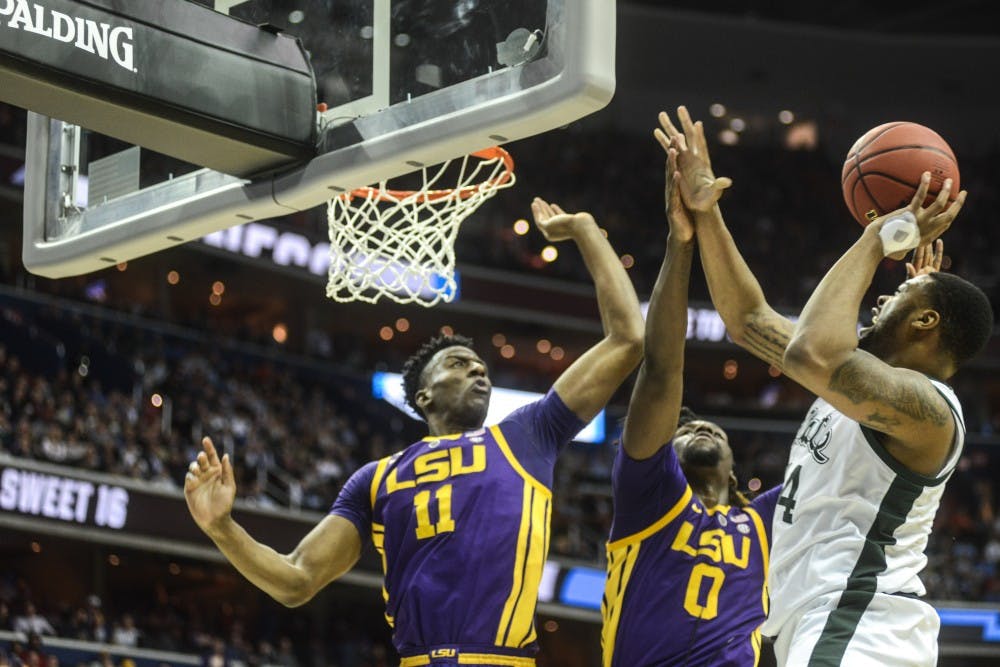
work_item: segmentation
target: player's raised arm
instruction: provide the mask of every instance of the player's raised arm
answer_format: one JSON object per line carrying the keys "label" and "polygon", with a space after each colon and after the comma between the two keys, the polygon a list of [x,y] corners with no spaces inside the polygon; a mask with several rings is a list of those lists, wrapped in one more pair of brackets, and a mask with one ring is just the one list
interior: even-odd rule
{"label": "player's raised arm", "polygon": [[536,224],[547,240],[556,241],[571,239],[575,242],[593,279],[604,333],[604,338],[573,363],[556,381],[553,388],[569,409],[583,421],[588,422],[603,408],[614,392],[638,364],[642,353],[643,320],[635,290],[618,256],[590,214],[585,212],[570,214],[555,205],[536,197],[531,206]]}
{"label": "player's raised arm", "polygon": [[670,440],[676,430],[683,392],[683,366],[687,321],[688,289],[695,237],[693,222],[681,199],[677,178],[676,151],[672,149],[668,152],[665,187],[666,213],[669,224],[666,253],[651,296],[645,327],[644,355],[630,401],[621,444],[632,459],[646,459],[653,455]]}
{"label": "player's raised arm", "polygon": [[900,256],[887,251],[879,232],[888,220],[898,218],[905,212],[913,216],[926,246],[949,227],[965,200],[964,190],[949,207],[950,178],[930,206],[923,207],[930,183],[930,173],[925,173],[910,206],[877,219],[867,227],[860,238],[825,275],[805,306],[785,355],[785,367],[794,372],[798,381],[852,419],[890,436],[902,451],[902,462],[918,472],[935,475],[948,455],[956,425],[949,405],[927,376],[942,380],[952,376],[960,362],[943,345],[942,311],[929,293],[929,283],[935,279],[929,274],[918,275],[903,283],[894,296],[879,299],[871,334],[862,337],[860,348],[857,330],[857,313],[875,272],[885,256]]}
{"label": "player's raised arm", "polygon": [[191,464],[185,479],[184,491],[189,510],[198,526],[208,535],[233,566],[251,582],[279,602],[289,607],[304,604],[326,585],[349,570],[360,557],[361,541],[358,530],[352,522],[340,516],[329,515],[305,536],[292,553],[285,555],[253,539],[231,516],[236,488],[232,466],[227,454],[220,460],[210,438],[203,438],[203,450]]}
{"label": "player's raised arm", "polygon": [[666,113],[662,111],[659,117],[662,128],[653,132],[665,151],[673,147],[678,153],[679,183],[684,203],[694,216],[698,239],[699,253],[713,302],[723,320],[732,339],[757,357],[783,370],[782,357],[793,328],[792,322],[779,314],[770,307],[757,280],[744,260],[723,220],[718,201],[723,191],[731,185],[729,178],[717,178],[713,172],[702,123],[692,121],[685,107],[681,106],[677,111],[683,132],[675,127]]}

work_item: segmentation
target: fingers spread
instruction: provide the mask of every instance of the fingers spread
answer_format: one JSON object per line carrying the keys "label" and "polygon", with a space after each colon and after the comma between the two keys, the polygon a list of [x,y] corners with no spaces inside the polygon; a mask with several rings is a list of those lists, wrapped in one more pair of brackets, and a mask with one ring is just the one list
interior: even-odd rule
{"label": "fingers spread", "polygon": [[209,459],[219,460],[212,440],[208,437],[204,437],[202,441],[203,451],[202,453],[199,453],[199,461],[203,453]]}
{"label": "fingers spread", "polygon": [[949,216],[952,220],[956,217],[963,206],[967,196],[967,191],[963,190],[959,194],[956,199],[948,208],[943,215]]}
{"label": "fingers spread", "polygon": [[700,120],[694,124],[695,134],[692,140],[697,149],[706,161],[710,161],[706,138],[705,137],[703,124]]}
{"label": "fingers spread", "polygon": [[232,465],[228,454],[224,454],[222,461],[222,482],[226,485],[230,485],[234,483],[234,475]]}
{"label": "fingers spread", "polygon": [[921,177],[920,183],[914,196],[910,204],[910,209],[915,212],[920,210],[927,196],[930,184],[930,172],[924,172]]}
{"label": "fingers spread", "polygon": [[952,179],[948,178],[944,183],[937,196],[928,209],[928,211],[931,215],[935,215],[946,208],[951,191],[952,183]]}
{"label": "fingers spread", "polygon": [[[207,444],[203,453],[207,456],[207,461],[209,466],[215,466],[219,464],[219,458],[216,450],[210,439],[206,438]],[[203,455],[199,454],[199,459]]]}
{"label": "fingers spread", "polygon": [[693,137],[696,133],[688,111],[684,105],[678,107],[677,113],[685,135]]}
{"label": "fingers spread", "polygon": [[661,124],[668,137],[673,138],[680,134],[680,133],[672,123],[667,113],[662,111],[661,111],[658,117]]}
{"label": "fingers spread", "polygon": [[669,137],[661,130],[658,128],[653,130],[654,137],[660,144],[664,150],[668,150],[671,144]]}

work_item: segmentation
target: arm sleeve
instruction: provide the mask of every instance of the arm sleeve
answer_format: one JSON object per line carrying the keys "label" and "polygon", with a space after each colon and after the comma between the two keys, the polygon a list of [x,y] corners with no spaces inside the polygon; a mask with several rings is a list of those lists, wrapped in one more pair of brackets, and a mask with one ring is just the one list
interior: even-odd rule
{"label": "arm sleeve", "polygon": [[374,461],[365,465],[353,474],[344,485],[330,510],[330,514],[340,516],[352,522],[357,529],[363,543],[370,538],[372,526],[371,486],[378,461]]}
{"label": "arm sleeve", "polygon": [[524,467],[535,477],[541,481],[551,477],[551,469],[559,453],[586,424],[569,409],[555,391],[550,389],[543,398],[517,409],[505,418],[499,425],[512,451]]}
{"label": "arm sleeve", "polygon": [[614,516],[610,539],[614,541],[637,533],[653,524],[671,509],[683,496],[688,486],[687,480],[682,471],[672,445],[668,443],[652,457],[642,460],[633,459],[624,451],[624,447],[619,447],[613,466],[612,479],[614,502]]}
{"label": "arm sleeve", "polygon": [[780,484],[759,495],[751,501],[750,505],[760,516],[765,528],[769,542],[771,539],[771,527],[778,499],[784,486]]}

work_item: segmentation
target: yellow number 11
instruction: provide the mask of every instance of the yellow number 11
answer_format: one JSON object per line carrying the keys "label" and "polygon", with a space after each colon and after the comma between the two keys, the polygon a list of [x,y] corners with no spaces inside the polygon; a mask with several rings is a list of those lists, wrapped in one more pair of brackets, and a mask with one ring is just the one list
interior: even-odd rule
{"label": "yellow number 11", "polygon": [[417,493],[414,497],[414,506],[417,519],[416,539],[426,539],[441,533],[454,531],[455,523],[451,516],[452,484],[447,484],[437,489],[433,494],[437,500],[439,519],[435,525],[431,523],[429,506],[432,493],[428,490]]}

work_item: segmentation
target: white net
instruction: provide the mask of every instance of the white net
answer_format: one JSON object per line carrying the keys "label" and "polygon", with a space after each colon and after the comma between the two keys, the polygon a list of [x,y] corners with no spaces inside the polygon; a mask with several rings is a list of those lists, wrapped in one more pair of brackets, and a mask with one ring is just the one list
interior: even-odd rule
{"label": "white net", "polygon": [[[399,303],[417,303],[428,307],[453,300],[457,292],[454,245],[461,223],[483,203],[499,190],[514,185],[513,161],[504,149],[492,148],[421,171],[422,187],[413,191],[391,191],[383,180],[377,188],[363,188],[330,200],[328,210],[331,260],[326,295],[339,302],[358,301],[375,303],[384,296]],[[457,184],[449,189],[437,189],[442,181],[457,171]]]}

